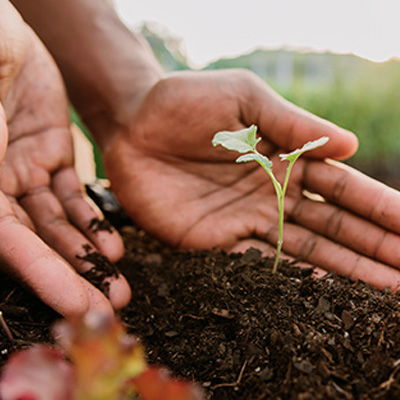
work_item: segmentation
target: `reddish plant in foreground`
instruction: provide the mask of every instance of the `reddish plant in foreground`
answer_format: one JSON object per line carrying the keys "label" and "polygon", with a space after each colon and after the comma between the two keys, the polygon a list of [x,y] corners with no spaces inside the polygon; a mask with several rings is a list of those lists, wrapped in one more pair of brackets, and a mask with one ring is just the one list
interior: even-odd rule
{"label": "reddish plant in foreground", "polygon": [[13,355],[4,368],[0,383],[0,400],[126,400],[130,399],[153,400],[202,400],[203,396],[199,388],[189,383],[171,378],[164,370],[147,365],[142,347],[136,337],[126,334],[122,325],[118,320],[95,314],[87,314],[84,319],[69,322],[63,321],[57,324],[54,330],[55,338],[70,361],[66,360],[60,350],[41,345],[37,345]]}

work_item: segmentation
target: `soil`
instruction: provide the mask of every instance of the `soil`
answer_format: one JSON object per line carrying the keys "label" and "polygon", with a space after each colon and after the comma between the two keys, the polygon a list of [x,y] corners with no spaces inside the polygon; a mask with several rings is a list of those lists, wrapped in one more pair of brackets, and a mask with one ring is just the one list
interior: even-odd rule
{"label": "soil", "polygon": [[[131,283],[133,291],[132,303],[119,314],[129,331],[141,337],[151,363],[164,365],[176,375],[197,381],[203,386],[209,399],[221,400],[302,399],[400,399],[400,294],[377,290],[362,282],[354,283],[346,278],[330,274],[321,279],[313,278],[312,269],[301,269],[289,262],[281,262],[278,274],[271,274],[272,259],[263,258],[257,250],[251,249],[244,254],[232,254],[210,251],[180,251],[169,247],[153,239],[134,226],[127,226],[121,229],[128,251],[118,267]],[[51,342],[50,327],[59,316],[6,276],[0,275],[0,308],[15,339],[11,341],[0,328],[0,365],[13,352],[37,342]],[[116,269],[100,256],[88,250],[88,257],[98,265],[97,271],[91,271],[95,281],[105,274],[116,274]]]}

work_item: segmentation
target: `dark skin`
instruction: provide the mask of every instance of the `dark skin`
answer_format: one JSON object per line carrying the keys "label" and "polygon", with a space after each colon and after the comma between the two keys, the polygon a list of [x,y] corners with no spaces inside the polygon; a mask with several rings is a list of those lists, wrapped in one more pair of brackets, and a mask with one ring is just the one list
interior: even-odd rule
{"label": "dark skin", "polygon": [[[0,186],[2,190],[0,198],[0,258],[4,268],[19,279],[52,307],[62,314],[73,315],[84,313],[90,308],[112,313],[110,302],[98,290],[83,279],[76,272],[83,272],[94,266],[75,257],[85,254],[84,244],[107,255],[114,261],[121,257],[123,250],[121,239],[116,233],[100,232],[94,234],[89,228],[90,219],[101,216],[86,200],[73,166],[73,152],[67,99],[61,77],[51,57],[35,35],[20,19],[18,15],[7,2],[0,2],[1,11],[9,26],[1,25],[12,37],[0,47],[0,57],[2,68],[10,72],[2,81],[4,90],[1,97],[8,123],[8,146],[0,173]],[[112,279],[111,304],[116,308],[122,307],[129,299],[130,291],[125,279]],[[6,127],[2,126],[2,137],[6,138]],[[6,146],[3,140],[2,149]]]}
{"label": "dark skin", "polygon": [[[298,160],[293,171],[285,205],[286,224],[283,249],[286,254],[301,258],[307,263],[365,280],[379,287],[390,286],[395,289],[400,279],[398,250],[400,246],[400,194],[350,168],[325,158],[343,159],[354,153],[358,142],[353,134],[308,113],[284,100],[248,71],[194,72],[163,74],[146,45],[123,26],[106,1],[74,0],[66,2],[15,0],[16,4],[28,22],[36,29],[56,60],[66,83],[70,97],[99,144],[113,189],[129,215],[147,231],[176,246],[201,248],[218,246],[234,252],[253,245],[272,253],[277,239],[277,211],[276,196],[264,171],[255,164],[234,164],[235,153],[210,145],[213,135],[220,130],[236,130],[256,123],[263,139],[258,149],[274,161],[274,173],[282,180],[285,164],[277,160],[277,153],[290,151],[322,136],[330,136],[329,144]],[[87,229],[90,219],[97,214],[87,205],[72,167],[72,156],[66,97],[58,72],[42,46],[36,43],[20,64],[32,72],[11,77],[8,92],[2,97],[9,125],[10,142],[0,176],[0,187],[8,197],[3,197],[3,216],[12,215],[13,227],[18,230],[7,247],[0,248],[0,256],[10,272],[22,280],[42,299],[66,316],[79,314],[92,307],[106,311],[123,306],[129,299],[129,288],[124,280],[114,281],[110,303],[76,273],[88,268],[74,257],[87,242],[114,260],[123,255],[119,236],[105,232],[94,235]],[[23,232],[26,236],[25,244],[39,255],[34,258],[24,248],[12,246]],[[324,196],[325,202],[317,201],[304,194],[304,190]],[[7,241],[13,231],[6,225],[2,231]],[[22,96],[27,87],[36,89],[31,94]]]}
{"label": "dark skin", "polygon": [[[231,251],[243,250],[251,244],[267,251],[276,244],[278,232],[277,200],[272,185],[264,171],[255,163],[235,165],[236,153],[210,146],[215,131],[240,129],[253,123],[259,126],[263,140],[260,144],[260,150],[272,159],[276,176],[282,183],[286,167],[276,154],[300,147],[307,141],[326,135],[330,137],[328,144],[310,153],[315,157],[345,158],[355,150],[356,142],[349,133],[290,104],[268,89],[261,80],[245,71],[190,73],[176,74],[166,78],[151,90],[125,129],[118,132],[105,148],[104,155],[107,171],[117,195],[130,215],[146,229],[173,245],[188,248],[221,247]],[[299,159],[294,167],[286,198],[285,209],[286,226],[283,248],[286,253],[327,270],[348,274],[354,279],[363,279],[380,287],[391,286],[399,281],[396,244],[399,240],[400,222],[396,209],[399,193],[337,162],[317,161],[305,158]],[[304,190],[322,195],[327,202],[316,201],[303,194]]]}

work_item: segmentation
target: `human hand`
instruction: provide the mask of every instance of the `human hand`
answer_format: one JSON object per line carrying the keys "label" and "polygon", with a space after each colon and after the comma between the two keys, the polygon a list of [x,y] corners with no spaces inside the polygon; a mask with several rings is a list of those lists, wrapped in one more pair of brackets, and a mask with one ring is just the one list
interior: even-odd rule
{"label": "human hand", "polygon": [[[356,150],[356,141],[354,136],[291,105],[269,90],[261,80],[243,71],[171,74],[156,84],[161,74],[160,67],[138,37],[127,30],[106,1],[76,0],[65,2],[38,1],[34,2],[13,0],[46,42],[62,71],[73,103],[101,146],[114,190],[130,215],[148,230],[172,244],[190,247],[207,247],[218,246],[232,250],[242,249],[252,243],[265,248],[267,241],[275,246],[274,228],[277,224],[275,197],[262,171],[256,172],[257,166],[233,164],[234,154],[211,146],[211,139],[218,130],[235,130],[257,123],[264,138],[261,150],[271,157],[277,150],[287,152],[323,135],[331,138],[328,144],[314,153],[315,157],[345,158]],[[286,252],[333,270],[377,284],[396,286],[399,276],[396,251],[385,257],[380,249],[375,254],[369,250],[377,235],[384,235],[379,248],[398,245],[398,237],[389,232],[399,233],[399,218],[369,216],[365,211],[374,207],[374,199],[383,192],[382,205],[398,202],[398,194],[348,169],[319,162],[307,162],[304,158],[296,164],[286,201],[286,216],[287,222],[284,246]],[[304,222],[297,213],[307,201],[302,192],[313,182],[319,182],[315,191],[326,195],[333,216],[330,220],[326,212],[313,224],[308,213]],[[349,222],[357,239],[355,243],[342,228],[335,232],[328,232],[332,221]],[[324,191],[333,184],[339,187],[343,182],[351,182],[352,194],[347,188],[340,197]],[[320,252],[327,247],[338,250],[335,257]],[[102,30],[89,29],[99,18],[102,22]],[[364,203],[358,203],[356,192],[361,194]],[[277,175],[283,166],[276,162]],[[85,62],[76,62],[85,53]],[[52,15],[51,20],[42,16],[47,13]],[[290,234],[300,229],[298,237]]]}
{"label": "human hand", "polygon": [[[94,266],[76,257],[87,254],[83,246],[87,245],[115,261],[123,255],[123,244],[118,234],[105,231],[92,232],[89,226],[90,219],[99,217],[98,213],[84,198],[79,181],[73,168],[73,156],[71,135],[69,129],[68,106],[61,78],[53,61],[40,42],[7,1],[0,0],[0,99],[3,103],[8,124],[9,144],[0,173],[0,265],[27,286],[45,302],[57,311],[66,316],[81,314],[89,308],[109,312],[126,304],[130,296],[129,286],[123,278],[110,280],[110,302],[97,289],[75,272],[83,273]],[[4,146],[7,127],[1,124],[0,145]]]}
{"label": "human hand", "polygon": [[[102,140],[103,155],[107,172],[113,189],[126,211],[146,230],[175,246],[190,248],[219,247],[232,251],[242,250],[252,244],[272,253],[278,235],[278,215],[276,199],[272,186],[263,170],[255,164],[234,164],[235,153],[211,146],[212,135],[221,130],[236,130],[256,123],[263,138],[258,149],[273,160],[275,176],[282,178],[286,165],[280,162],[276,154],[300,147],[307,141],[330,136],[328,144],[312,152],[312,157],[344,159],[356,151],[357,141],[354,135],[328,122],[314,116],[283,100],[252,74],[242,71],[215,72],[190,72],[171,74],[150,89],[138,107],[132,110],[130,118],[118,126],[107,141]],[[339,163],[316,161],[303,158],[294,167],[285,202],[285,226],[283,250],[288,254],[325,269],[349,275],[354,279],[362,279],[379,287],[390,286],[395,287],[400,278],[397,250],[400,244],[400,213],[395,204],[400,204],[400,194],[373,180]],[[312,200],[304,191],[309,191],[323,196],[326,202]],[[393,211],[385,211],[390,204]]]}

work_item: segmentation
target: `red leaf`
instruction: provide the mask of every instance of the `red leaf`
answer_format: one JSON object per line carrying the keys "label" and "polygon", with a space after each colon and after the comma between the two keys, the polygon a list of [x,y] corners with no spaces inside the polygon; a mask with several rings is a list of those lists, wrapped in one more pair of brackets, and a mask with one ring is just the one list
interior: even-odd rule
{"label": "red leaf", "polygon": [[0,398],[4,400],[73,400],[73,373],[70,364],[64,360],[62,355],[58,350],[41,345],[37,345],[26,350],[14,354],[9,360],[4,368],[0,383]]}

